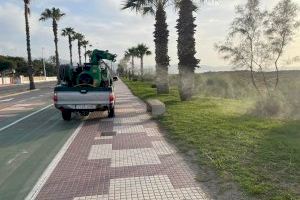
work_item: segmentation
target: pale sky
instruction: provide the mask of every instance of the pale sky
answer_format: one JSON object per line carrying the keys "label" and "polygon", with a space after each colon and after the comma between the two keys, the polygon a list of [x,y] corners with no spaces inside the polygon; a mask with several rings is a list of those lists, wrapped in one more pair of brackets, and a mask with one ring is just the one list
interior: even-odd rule
{"label": "pale sky", "polygon": [[[51,22],[39,22],[38,20],[41,12],[46,8],[58,7],[67,14],[59,23],[60,30],[66,27],[74,27],[76,31],[83,33],[86,37],[96,48],[108,50],[114,53],[118,54],[118,58],[122,57],[126,49],[139,43],[144,43],[148,45],[153,53],[154,51],[153,33],[154,29],[154,16],[142,16],[133,12],[121,10],[122,0],[32,0],[31,7],[31,16],[30,20],[31,30],[31,37],[32,57],[37,58],[42,57],[42,48],[45,48],[44,54],[46,58],[54,54],[54,46]],[[196,41],[197,58],[202,60],[200,64],[202,67],[200,71],[231,70],[229,63],[221,59],[220,55],[214,50],[214,44],[225,39],[230,24],[234,16],[234,9],[236,5],[247,2],[244,0],[219,0],[219,2],[202,5],[195,15],[197,17],[196,24],[197,24]],[[19,56],[26,57],[26,49],[23,0],[0,0],[0,54],[4,55]],[[171,71],[175,71],[178,62],[176,44],[177,36],[175,27],[178,16],[174,9],[170,7],[167,10],[167,21],[169,25],[170,34],[169,41],[169,54],[171,58]],[[300,56],[300,31],[299,29],[294,41],[289,47],[284,59]],[[67,39],[59,36],[59,49],[60,59],[69,60],[69,53]],[[262,8],[269,9],[273,7],[279,0],[262,0]],[[145,66],[155,66],[154,55],[145,58]],[[294,63],[293,65],[285,66],[286,69],[300,69],[300,63]],[[73,53],[75,61],[77,61],[77,45],[74,43]],[[300,5],[300,0],[293,0],[296,2]]]}

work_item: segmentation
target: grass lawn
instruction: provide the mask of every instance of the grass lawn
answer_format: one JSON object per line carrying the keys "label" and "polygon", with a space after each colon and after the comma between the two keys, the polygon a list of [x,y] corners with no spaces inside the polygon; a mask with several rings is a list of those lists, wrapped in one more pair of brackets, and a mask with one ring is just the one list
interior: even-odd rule
{"label": "grass lawn", "polygon": [[139,96],[141,99],[154,98],[159,99],[165,103],[167,107],[167,113],[162,117],[158,119],[164,128],[168,129],[168,137],[174,141],[181,151],[187,152],[192,150],[196,152],[196,157],[197,163],[201,166],[207,166],[213,169],[223,181],[233,180],[248,194],[259,199],[300,199],[300,121],[285,121],[281,120],[257,118],[247,115],[247,111],[252,104],[247,101],[218,98],[205,98],[195,97],[192,101],[186,102],[180,102],[176,88],[172,89],[169,95],[156,95],[156,89],[152,88],[150,83],[136,82],[125,80],[125,82],[135,95]]}

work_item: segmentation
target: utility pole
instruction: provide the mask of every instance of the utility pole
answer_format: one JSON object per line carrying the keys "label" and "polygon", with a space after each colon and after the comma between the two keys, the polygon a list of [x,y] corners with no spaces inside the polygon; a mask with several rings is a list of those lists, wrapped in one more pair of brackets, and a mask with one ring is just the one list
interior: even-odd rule
{"label": "utility pole", "polygon": [[44,55],[44,48],[42,48],[42,56],[43,66],[45,81],[47,77],[45,64]]}

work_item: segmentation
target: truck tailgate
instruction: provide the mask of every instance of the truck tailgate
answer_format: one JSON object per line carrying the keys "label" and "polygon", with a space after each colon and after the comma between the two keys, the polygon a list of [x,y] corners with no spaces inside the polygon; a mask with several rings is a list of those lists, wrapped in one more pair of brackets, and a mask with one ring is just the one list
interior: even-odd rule
{"label": "truck tailgate", "polygon": [[57,104],[91,104],[95,105],[102,104],[100,105],[109,104],[109,98],[110,92],[89,92],[85,94],[83,94],[79,92],[57,92],[57,98],[58,96]]}
{"label": "truck tailgate", "polygon": [[110,94],[112,94],[112,90],[99,90],[79,89],[81,90],[58,91],[60,90],[56,91],[55,92],[57,96],[57,100],[56,104],[65,105],[81,105],[79,104],[88,105],[107,105],[110,103],[109,98]]}

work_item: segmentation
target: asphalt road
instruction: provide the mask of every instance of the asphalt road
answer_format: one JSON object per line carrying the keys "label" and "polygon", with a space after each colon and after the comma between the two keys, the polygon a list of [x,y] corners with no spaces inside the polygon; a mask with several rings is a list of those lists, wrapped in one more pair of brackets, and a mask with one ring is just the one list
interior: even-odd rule
{"label": "asphalt road", "polygon": [[22,85],[16,86],[0,87],[0,199],[23,199],[30,191],[42,173],[69,137],[81,122],[80,118],[72,120],[71,122],[62,121],[60,112],[52,106],[52,98],[54,83],[37,84],[38,90],[27,92],[27,86]]}
{"label": "asphalt road", "polygon": [[[4,96],[17,93],[24,92],[28,91],[29,89],[29,84],[24,84],[20,85],[9,85],[1,86],[0,84],[0,98],[2,98]],[[56,83],[52,82],[42,82],[40,83],[35,83],[36,87],[37,88],[41,89],[42,88],[48,87],[49,85],[53,85]]]}

